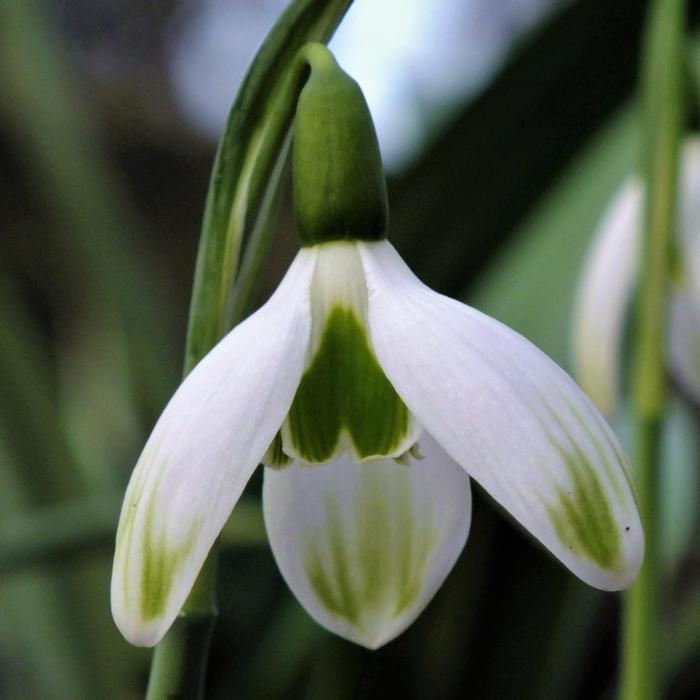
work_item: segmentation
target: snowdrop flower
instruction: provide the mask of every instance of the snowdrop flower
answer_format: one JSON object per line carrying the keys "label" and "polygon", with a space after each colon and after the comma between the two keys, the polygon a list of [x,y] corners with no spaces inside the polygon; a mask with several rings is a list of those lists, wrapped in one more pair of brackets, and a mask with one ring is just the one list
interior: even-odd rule
{"label": "snowdrop flower", "polygon": [[[621,351],[631,298],[635,287],[640,264],[642,236],[643,184],[637,176],[624,183],[608,207],[594,235],[592,246],[580,280],[573,325],[573,348],[576,374],[582,386],[605,414],[612,415],[617,411],[620,380]],[[669,369],[690,396],[700,403],[700,138],[686,139],[682,152],[678,202],[675,278],[673,284],[667,342]]]}
{"label": "snowdrop flower", "polygon": [[467,540],[471,511],[469,475],[578,577],[598,588],[617,591],[634,580],[642,559],[643,535],[625,456],[605,420],[571,379],[527,340],[478,311],[429,289],[412,273],[385,237],[387,225],[385,185],[373,126],[359,87],[337,67],[328,50],[316,45],[308,51],[311,72],[297,104],[293,168],[295,207],[302,247],[275,293],[263,307],[233,330],[192,371],[169,402],[149,438],[128,486],[118,531],[112,583],[112,612],[121,631],[135,645],[155,645],[174,621],[210,549],[259,462],[264,466],[263,509],[270,545],[283,576],[303,606],[322,626],[372,649],[396,637],[424,609],[453,566]]}

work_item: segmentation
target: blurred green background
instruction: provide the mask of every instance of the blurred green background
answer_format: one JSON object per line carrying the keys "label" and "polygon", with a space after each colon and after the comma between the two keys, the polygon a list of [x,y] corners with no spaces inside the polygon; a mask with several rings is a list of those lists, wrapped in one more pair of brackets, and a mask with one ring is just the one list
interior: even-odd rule
{"label": "blurred green background", "polygon": [[[180,379],[189,297],[203,205],[218,135],[236,88],[264,35],[286,4],[281,0],[1,0],[0,22],[0,699],[142,698],[151,653],[130,647],[116,631],[109,612],[109,582],[114,530],[125,483],[154,421]],[[569,324],[578,271],[596,223],[609,197],[636,165],[638,142],[635,90],[646,2],[632,0],[356,0],[331,47],[368,95],[389,175],[392,241],[420,277],[439,290],[467,301],[514,327],[568,368]],[[428,608],[407,632],[378,652],[367,652],[320,629],[292,598],[273,562],[260,517],[258,474],[223,534],[219,618],[214,637],[207,698],[507,698],[547,700],[613,698],[618,669],[619,597],[586,588],[524,535],[477,489],[470,541],[457,565]],[[697,408],[678,402],[669,425],[665,469],[668,490],[663,660],[669,698],[697,698],[700,687],[700,549],[697,543]],[[280,278],[297,247],[288,199],[257,297],[261,303]],[[689,65],[698,67],[696,43],[689,40]]]}

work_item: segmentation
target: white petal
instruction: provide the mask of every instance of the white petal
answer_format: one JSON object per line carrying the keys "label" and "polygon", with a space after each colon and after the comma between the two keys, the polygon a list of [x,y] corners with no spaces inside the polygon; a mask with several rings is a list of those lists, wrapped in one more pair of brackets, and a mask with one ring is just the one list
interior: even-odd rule
{"label": "white petal", "polygon": [[694,401],[700,403],[700,311],[695,294],[692,289],[678,290],[672,297],[672,302],[670,308],[670,321],[668,325],[668,357],[671,372],[682,388]]}
{"label": "white petal", "polygon": [[312,617],[329,630],[369,648],[378,648],[402,632],[424,609],[453,566],[466,541],[471,517],[471,498],[468,477],[425,433],[419,443],[424,459],[401,464],[391,459],[359,464],[344,456],[329,464],[302,467],[297,462],[282,470],[265,469],[263,500],[268,535],[277,563],[288,585]]}
{"label": "white petal", "polygon": [[621,347],[625,326],[625,319],[638,273],[641,237],[640,224],[642,200],[642,185],[638,179],[630,179],[621,188],[609,206],[594,235],[593,243],[578,287],[573,322],[573,347],[575,374],[582,387],[605,414],[612,415],[617,407],[619,389],[619,374]]}
{"label": "white petal", "polygon": [[[688,245],[697,247],[696,243],[699,237],[700,230],[700,137],[686,138],[683,145],[680,176],[678,187],[679,206],[678,225],[678,232],[680,236],[682,246],[687,249]],[[694,264],[698,262],[696,258]]]}
{"label": "white petal", "polygon": [[275,436],[291,404],[302,373],[310,335],[309,289],[316,253],[311,248],[301,251],[274,295],[259,311],[234,329],[192,371],[169,402],[151,434],[131,478],[122,509],[118,532],[111,589],[113,617],[124,636],[135,645],[150,646],[158,642],[176,617],[210,549],[250,477]]}
{"label": "white petal", "polygon": [[475,310],[430,290],[412,274],[392,247],[387,243],[360,244],[369,290],[369,320],[373,347],[387,376],[410,410],[451,456],[502,505],[580,578],[596,587],[613,590],[627,586],[637,574],[643,554],[643,534],[627,471],[628,464],[614,435],[588,398],[556,364],[515,332]]}
{"label": "white petal", "polygon": [[688,395],[700,403],[700,138],[686,139],[684,144],[681,177],[679,184],[680,200],[678,228],[680,244],[677,276],[671,307],[668,342],[669,361],[671,372]]}
{"label": "white petal", "polygon": [[662,561],[668,573],[673,574],[679,569],[694,544],[697,525],[698,505],[697,495],[700,491],[700,476],[697,469],[699,453],[696,432],[696,419],[692,411],[685,402],[672,397],[667,407],[662,436],[659,486],[660,526],[659,539]]}
{"label": "white petal", "polygon": [[671,317],[669,326],[668,349],[671,372],[686,393],[696,402],[700,402],[700,139],[692,138],[685,141],[683,148],[683,162],[682,175],[679,184],[681,204],[679,211],[678,231],[680,240],[679,272],[671,302]]}
{"label": "white petal", "polygon": [[[612,415],[617,408],[621,348],[625,325],[625,318],[638,272],[641,244],[641,215],[643,203],[643,188],[639,179],[630,179],[619,191],[609,206],[594,235],[593,243],[580,281],[574,314],[573,343],[575,374],[583,387],[605,414]],[[678,230],[680,279],[678,286],[681,298],[672,316],[688,319],[688,311],[693,304],[700,309],[700,188],[700,138],[689,138],[684,141],[679,186]],[[671,359],[675,373],[687,386],[689,393],[696,395],[700,379],[692,354],[695,347],[692,328],[677,326],[671,329]],[[685,348],[678,344],[685,335],[692,344]],[[685,298],[689,292],[693,298]]]}

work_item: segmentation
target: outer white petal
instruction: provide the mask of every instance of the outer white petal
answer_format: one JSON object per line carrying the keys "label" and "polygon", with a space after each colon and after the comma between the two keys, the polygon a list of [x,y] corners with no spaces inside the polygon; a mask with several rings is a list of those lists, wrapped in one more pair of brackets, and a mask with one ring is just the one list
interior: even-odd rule
{"label": "outer white petal", "polygon": [[290,588],[313,618],[329,630],[374,650],[400,634],[424,609],[453,566],[466,541],[471,517],[471,495],[467,476],[426,433],[419,443],[425,459],[402,465],[391,459],[359,464],[344,456],[329,464],[306,466],[295,463],[282,470],[265,469],[263,500],[268,535],[277,563]]}
{"label": "outer white petal", "polygon": [[578,287],[573,320],[573,348],[575,375],[583,388],[605,414],[611,415],[616,411],[619,389],[620,354],[626,315],[638,272],[640,251],[640,225],[642,201],[642,185],[638,179],[630,179],[621,188],[609,206],[594,235],[593,243]]}
{"label": "outer white petal", "polygon": [[[678,185],[679,206],[678,229],[682,246],[687,250],[689,246],[697,249],[697,242],[700,237],[700,138],[694,137],[684,140],[682,152],[681,173]],[[696,253],[691,264],[696,266],[699,261]],[[697,282],[700,288],[700,279],[696,278]],[[696,267],[695,272],[700,272]]]}
{"label": "outer white petal", "polygon": [[261,309],[227,335],[186,378],[164,410],[148,440],[130,480],[120,518],[111,587],[112,611],[118,627],[130,643],[149,647],[159,641],[177,615],[209,551],[246,484],[276,434],[290,406],[302,373],[310,335],[309,287],[317,252],[307,249],[300,252],[276,292]]}
{"label": "outer white petal", "polygon": [[373,346],[385,373],[411,411],[448,453],[521,523],[577,575],[592,586],[612,590],[623,588],[636,577],[643,554],[643,532],[627,472],[628,464],[614,435],[590,401],[560,368],[525,339],[498,322],[462,304],[434,292],[418,281],[388,242],[360,244],[369,292],[369,321]]}
{"label": "outer white petal", "polygon": [[692,289],[688,290],[678,290],[672,297],[670,320],[668,327],[668,357],[671,371],[675,378],[682,386],[684,391],[695,401],[700,403],[700,305]]}
{"label": "outer white petal", "polygon": [[681,383],[685,391],[696,401],[700,402],[700,138],[686,139],[683,150],[682,175],[679,183],[680,199],[678,228],[680,244],[679,268],[671,306],[668,346],[670,369],[675,378]]}
{"label": "outer white petal", "polygon": [[[579,286],[574,314],[573,341],[575,372],[581,384],[603,412],[611,416],[617,408],[620,356],[625,316],[638,272],[641,242],[642,184],[638,179],[630,179],[615,196],[597,229]],[[700,138],[687,138],[683,144],[681,173],[679,181],[678,235],[680,258],[679,298],[674,301],[670,345],[672,370],[691,394],[697,396],[700,385],[700,363],[693,354],[697,346],[697,338],[692,326],[685,325],[693,314],[700,316]]]}

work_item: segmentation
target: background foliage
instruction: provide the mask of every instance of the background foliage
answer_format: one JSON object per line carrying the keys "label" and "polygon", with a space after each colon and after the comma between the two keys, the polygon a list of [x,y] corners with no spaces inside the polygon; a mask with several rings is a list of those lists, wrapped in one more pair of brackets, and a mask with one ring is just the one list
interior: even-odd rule
{"label": "background foliage", "polygon": [[[0,635],[0,698],[133,698],[143,693],[150,654],[130,647],[118,634],[109,615],[108,588],[114,529],[123,490],[142,443],[179,378],[197,239],[215,144],[197,133],[176,106],[162,56],[170,31],[191,20],[200,3],[156,3],[8,0],[0,4]],[[426,146],[390,178],[391,239],[417,273],[433,287],[466,300],[519,330],[564,366],[568,366],[568,325],[578,269],[604,204],[638,160],[635,87],[645,2],[630,0],[572,0],[557,5],[516,48],[479,93],[458,103],[425,137]],[[258,507],[260,480],[255,478],[223,535],[220,617],[215,633],[208,693],[211,698],[376,698],[388,693],[417,698],[611,698],[617,672],[618,597],[588,589],[555,563],[477,490],[472,532],[464,554],[428,609],[406,633],[378,652],[368,652],[327,634],[312,622],[288,592],[267,548]],[[670,494],[695,494],[666,508],[670,528],[663,661],[671,698],[695,698],[700,684],[700,551],[697,546],[696,407],[681,403],[674,409],[667,453]],[[287,204],[257,298],[261,302],[275,285],[297,245]],[[262,12],[265,4],[248,0],[250,13]]]}

